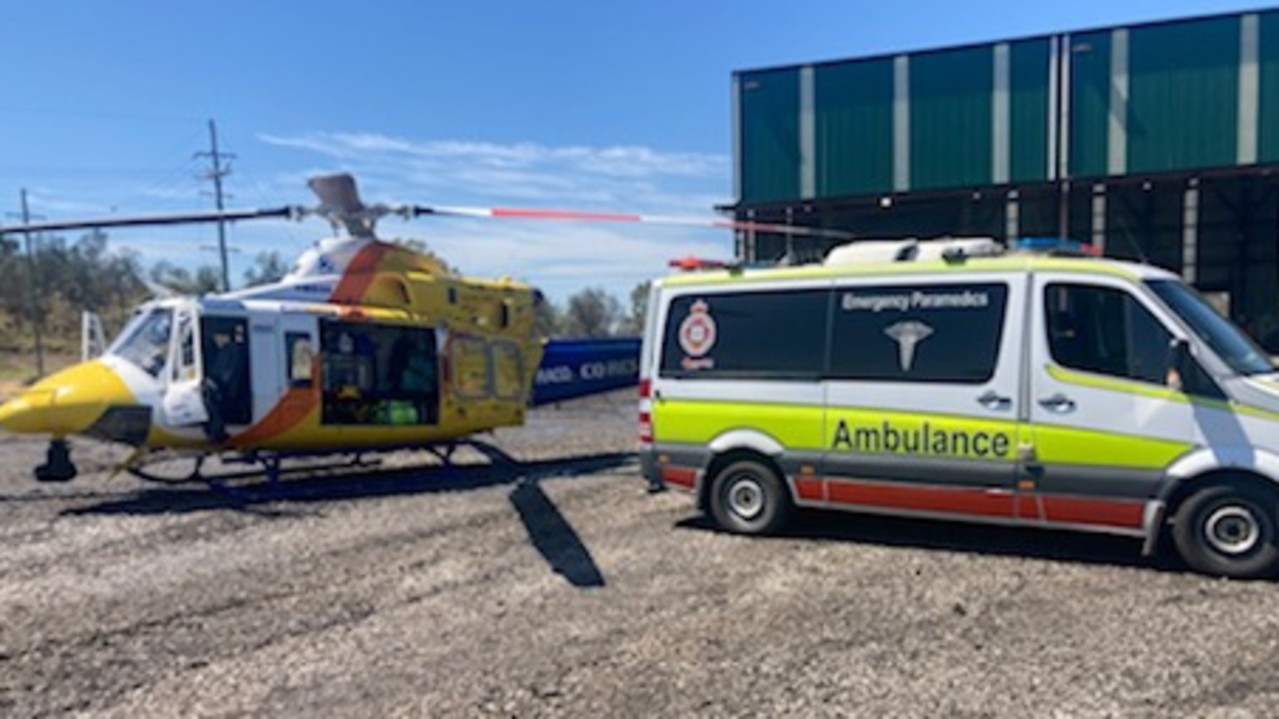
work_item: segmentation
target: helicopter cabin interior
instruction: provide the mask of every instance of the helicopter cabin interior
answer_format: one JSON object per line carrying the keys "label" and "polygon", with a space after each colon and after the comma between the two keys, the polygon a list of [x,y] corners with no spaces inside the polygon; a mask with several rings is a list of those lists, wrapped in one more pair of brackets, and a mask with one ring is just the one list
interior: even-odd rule
{"label": "helicopter cabin interior", "polygon": [[[438,423],[439,413],[438,353],[436,332],[434,328],[322,319],[320,323],[322,403],[321,423],[331,425],[417,425]],[[290,384],[295,387],[309,386],[313,376],[310,336],[304,333],[285,333]]]}

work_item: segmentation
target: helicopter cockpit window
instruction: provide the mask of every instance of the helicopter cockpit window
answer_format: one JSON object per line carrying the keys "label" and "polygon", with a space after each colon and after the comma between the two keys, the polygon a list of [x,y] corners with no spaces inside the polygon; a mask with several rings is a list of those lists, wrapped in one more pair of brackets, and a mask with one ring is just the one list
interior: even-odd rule
{"label": "helicopter cockpit window", "polygon": [[171,369],[171,377],[173,381],[186,381],[194,379],[197,374],[194,324],[192,316],[184,313],[180,313],[177,330],[178,346],[178,361]]}
{"label": "helicopter cockpit window", "polygon": [[136,365],[153,376],[159,377],[166,363],[172,326],[172,310],[164,308],[156,308],[137,319],[126,328],[110,352]]}

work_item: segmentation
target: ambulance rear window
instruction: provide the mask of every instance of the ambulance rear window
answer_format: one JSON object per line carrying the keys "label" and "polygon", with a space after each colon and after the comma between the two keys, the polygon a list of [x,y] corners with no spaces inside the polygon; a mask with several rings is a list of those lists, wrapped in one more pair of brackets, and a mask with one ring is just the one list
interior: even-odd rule
{"label": "ambulance rear window", "polygon": [[740,293],[692,294],[674,298],[669,308],[662,346],[661,375],[669,377],[797,379],[817,379],[823,368],[830,293],[826,290],[796,290]]}

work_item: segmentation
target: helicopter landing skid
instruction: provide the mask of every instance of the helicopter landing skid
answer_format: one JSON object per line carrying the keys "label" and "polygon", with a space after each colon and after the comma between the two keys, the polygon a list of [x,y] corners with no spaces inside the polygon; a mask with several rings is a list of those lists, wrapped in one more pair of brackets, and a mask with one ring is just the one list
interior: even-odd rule
{"label": "helicopter landing skid", "polygon": [[[493,466],[508,469],[517,468],[519,463],[494,445],[474,438],[468,438],[436,444],[371,449],[364,452],[301,452],[295,453],[251,450],[239,453],[177,453],[161,450],[126,464],[123,469],[138,479],[153,483],[176,486],[202,483],[214,490],[238,498],[264,499],[284,496],[282,479],[287,476],[313,476],[347,470],[381,466],[382,457],[367,455],[400,450],[419,450],[430,454],[438,463],[438,467],[447,471],[459,468],[455,455],[459,448],[469,448],[480,454]],[[160,467],[186,461],[194,462],[187,471],[156,471]],[[213,457],[219,458],[222,466],[217,472],[207,472],[206,461]],[[250,465],[247,469],[237,471],[224,469],[229,465]],[[284,460],[312,460],[284,466]],[[391,469],[404,469],[397,461]]]}
{"label": "helicopter landing skid", "polygon": [[214,454],[202,454],[194,457],[194,464],[187,474],[176,476],[163,474],[147,469],[148,464],[154,464],[159,462],[145,463],[124,467],[130,474],[142,480],[162,484],[175,485],[203,483],[215,489],[231,490],[235,484],[246,480],[265,479],[268,486],[276,486],[283,475],[322,472],[335,470],[376,466],[382,463],[380,459],[369,459],[359,453],[333,461],[304,464],[292,467],[281,467],[284,459],[324,457],[328,455],[271,453],[250,452],[245,454],[221,457],[222,464],[258,465],[257,467],[238,471],[204,472],[204,462]]}

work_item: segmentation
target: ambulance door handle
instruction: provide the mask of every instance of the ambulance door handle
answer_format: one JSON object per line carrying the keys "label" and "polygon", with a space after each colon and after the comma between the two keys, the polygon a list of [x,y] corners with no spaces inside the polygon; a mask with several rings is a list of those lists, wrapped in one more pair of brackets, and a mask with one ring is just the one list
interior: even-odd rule
{"label": "ambulance door handle", "polygon": [[1071,399],[1059,393],[1050,397],[1038,400],[1040,405],[1051,412],[1062,414],[1072,412],[1076,407],[1076,403]]}
{"label": "ambulance door handle", "polygon": [[987,391],[976,399],[984,408],[991,410],[1004,410],[1012,406],[1012,401],[1011,397],[1003,396],[998,394],[992,390]]}

